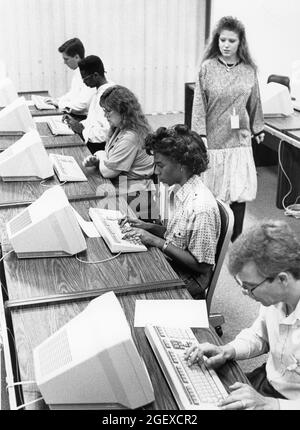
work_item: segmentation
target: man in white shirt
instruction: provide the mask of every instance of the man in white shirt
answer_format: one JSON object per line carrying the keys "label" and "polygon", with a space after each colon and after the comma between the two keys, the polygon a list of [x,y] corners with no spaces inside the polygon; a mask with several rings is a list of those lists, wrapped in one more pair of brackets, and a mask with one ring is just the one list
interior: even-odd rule
{"label": "man in white shirt", "polygon": [[274,409],[300,409],[300,241],[285,222],[275,221],[264,221],[240,236],[233,245],[229,254],[229,270],[241,287],[244,294],[261,303],[259,315],[250,328],[242,330],[233,341],[223,346],[218,346],[207,343],[195,345],[186,351],[186,358],[189,364],[204,360],[208,367],[217,367],[232,359],[238,360],[250,358],[268,353],[267,362],[247,375],[251,385],[244,384],[237,382],[230,387],[231,392],[226,399],[219,403],[219,407],[226,410],[245,409],[269,410]]}
{"label": "man in white shirt", "polygon": [[95,89],[87,86],[82,80],[78,64],[84,57],[85,50],[83,45],[79,38],[74,38],[67,41],[57,49],[61,53],[65,64],[72,70],[74,71],[70,89],[67,93],[56,99],[50,98],[45,100],[61,110],[82,119],[86,117],[91,100],[95,93]]}
{"label": "man in white shirt", "polygon": [[94,55],[90,55],[83,59],[78,64],[83,82],[90,88],[96,88],[96,92],[92,98],[86,119],[80,122],[76,120],[68,115],[64,115],[64,120],[68,123],[69,127],[76,133],[80,135],[87,145],[93,155],[97,150],[103,150],[105,145],[109,128],[109,124],[102,108],[100,105],[100,97],[107,88],[114,85],[114,83],[106,79],[104,67],[100,58]]}

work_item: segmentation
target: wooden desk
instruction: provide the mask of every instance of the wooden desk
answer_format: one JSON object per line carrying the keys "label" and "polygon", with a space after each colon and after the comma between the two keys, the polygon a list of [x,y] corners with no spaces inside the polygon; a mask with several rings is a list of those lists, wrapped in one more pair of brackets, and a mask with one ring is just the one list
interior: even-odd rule
{"label": "wooden desk", "polygon": [[[55,136],[52,134],[48,125],[45,121],[36,123],[37,129],[41,137],[41,139],[45,148],[71,147],[78,146],[82,146],[86,147],[86,144],[82,140],[77,134],[72,135],[60,136]],[[5,135],[0,136],[0,151],[7,149],[10,145],[20,139],[23,136],[19,134],[20,135],[11,135],[3,136]]]}
{"label": "wooden desk", "polygon": [[[300,112],[295,112],[293,116],[282,118],[266,118],[265,130],[269,136],[272,136],[273,143],[275,146],[274,150],[278,150],[278,156],[279,160],[276,202],[276,206],[281,209],[295,203],[296,199],[300,194],[300,121]],[[289,180],[287,179],[286,175],[288,176]]]}
{"label": "wooden desk", "polygon": [[[89,301],[78,301],[75,303],[71,303],[43,306],[32,309],[12,309],[10,316],[11,330],[14,336],[16,352],[16,358],[12,349],[10,356],[7,351],[6,356],[8,383],[21,380],[26,381],[35,379],[33,365],[33,349],[84,309]],[[133,328],[135,304],[136,299],[191,299],[189,293],[184,289],[171,290],[165,291],[134,294],[127,296],[117,296],[120,302],[131,328],[132,335],[139,352],[144,360],[154,389],[155,397],[155,402],[149,405],[143,409],[177,410],[177,406],[161,370],[144,333],[144,328]],[[23,403],[32,401],[40,397],[37,385],[33,384],[9,389],[10,407],[14,408],[18,402]],[[248,382],[238,365],[234,362],[229,362],[218,371],[220,377],[226,387],[237,381]],[[203,329],[196,329],[195,334],[200,342],[207,341],[220,344],[220,339],[214,334],[213,330]],[[47,407],[42,400],[29,406],[28,409],[46,409]],[[18,368],[13,366],[17,357]],[[9,341],[6,339],[6,347]]]}
{"label": "wooden desk", "polygon": [[18,96],[21,97],[23,96],[26,100],[31,100],[31,95],[36,95],[45,96],[43,97],[49,96],[49,92],[46,90],[38,90],[36,91],[28,91],[18,92]]}
{"label": "wooden desk", "polygon": [[[129,293],[178,287],[185,285],[168,263],[163,253],[157,248],[149,248],[148,252],[130,253],[122,254],[115,259],[98,264],[86,264],[77,260],[75,256],[71,257],[27,259],[18,259],[14,252],[6,256],[3,261],[4,271],[2,282],[8,293],[6,307],[31,307],[44,303],[75,300],[87,297],[95,297],[104,292],[112,290],[118,293]],[[87,251],[80,253],[79,258],[85,261],[97,261],[107,259],[114,256],[106,245],[102,238],[87,238]],[[0,233],[3,244],[3,254],[12,249],[6,234],[5,223],[20,210],[20,208],[0,209]],[[84,219],[89,220],[88,211],[89,207],[106,207],[107,199],[72,202],[72,206],[81,214]],[[125,213],[127,205],[124,201],[120,199],[120,209]]]}
{"label": "wooden desk", "polygon": [[[98,189],[104,184],[110,184],[110,181],[103,178],[99,173],[96,168],[87,168],[82,166],[82,160],[90,154],[90,152],[86,146],[79,146],[75,147],[63,147],[47,149],[47,153],[56,153],[66,155],[70,155],[74,157],[82,169],[88,180],[84,182],[68,182],[62,185],[63,188],[69,200],[73,200],[87,198],[91,198],[95,197]],[[7,182],[0,180],[0,192],[1,198],[0,207],[19,204],[27,203],[35,201],[39,197],[51,186],[61,184],[55,173],[53,177],[43,181],[29,181]]]}

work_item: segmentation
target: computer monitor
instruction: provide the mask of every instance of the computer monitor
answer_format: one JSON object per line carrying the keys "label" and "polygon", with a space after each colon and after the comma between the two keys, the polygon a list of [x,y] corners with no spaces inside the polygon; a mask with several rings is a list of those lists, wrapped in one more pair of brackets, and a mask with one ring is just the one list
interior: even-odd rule
{"label": "computer monitor", "polygon": [[7,78],[5,78],[0,80],[0,107],[5,107],[18,98],[18,95],[14,85],[11,79]]}
{"label": "computer monitor", "polygon": [[39,133],[35,130],[31,130],[23,135],[21,138],[7,148],[7,149],[0,153],[0,176],[3,181],[33,181],[45,179],[54,175],[53,166],[40,137]]}
{"label": "computer monitor", "polygon": [[36,125],[33,119],[24,97],[23,96],[18,98],[4,108],[0,112],[0,134],[7,132],[11,133],[16,132],[26,132],[36,128]]}
{"label": "computer monitor", "polygon": [[80,228],[75,216],[74,211],[61,187],[57,185],[44,192],[38,199],[7,222],[6,227],[8,238],[18,258],[35,258],[71,256],[80,252],[86,249],[86,241]]}
{"label": "computer monitor", "polygon": [[131,332],[124,313],[118,300],[113,292],[108,292],[91,301],[83,311],[34,349],[33,354],[36,382],[45,401],[51,409],[116,409],[128,408],[133,409],[141,407],[154,401],[153,389],[145,365],[138,352],[131,336]]}
{"label": "computer monitor", "polygon": [[261,88],[261,93],[262,107],[264,116],[268,117],[276,117],[287,116],[292,115],[294,111],[290,94],[288,88],[284,85],[274,82],[270,82]]}
{"label": "computer monitor", "polygon": [[291,90],[291,94],[292,98],[296,100],[299,106],[300,104],[300,60],[299,60],[292,62],[290,81]]}

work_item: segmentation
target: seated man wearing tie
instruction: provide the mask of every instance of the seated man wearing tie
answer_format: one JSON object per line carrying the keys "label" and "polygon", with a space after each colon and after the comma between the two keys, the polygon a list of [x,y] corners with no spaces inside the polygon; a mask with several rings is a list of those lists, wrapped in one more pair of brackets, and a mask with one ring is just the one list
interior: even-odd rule
{"label": "seated man wearing tie", "polygon": [[106,79],[105,74],[104,66],[101,59],[98,56],[90,55],[81,60],[78,64],[83,82],[90,88],[96,88],[96,92],[93,97],[89,108],[87,118],[80,122],[68,115],[63,116],[65,121],[74,132],[80,135],[87,145],[91,153],[93,154],[97,151],[104,149],[106,139],[109,128],[109,124],[106,118],[103,110],[100,104],[100,98],[106,89],[114,85],[114,83]]}
{"label": "seated man wearing tie", "polygon": [[69,91],[65,94],[56,99],[52,98],[46,98],[46,102],[51,104],[57,107],[61,110],[77,118],[84,119],[86,117],[91,100],[96,90],[85,85],[85,84],[82,80],[80,72],[77,64],[84,58],[85,50],[81,41],[77,38],[74,38],[67,41],[58,48],[58,50],[61,54],[64,62],[70,69],[74,71]]}

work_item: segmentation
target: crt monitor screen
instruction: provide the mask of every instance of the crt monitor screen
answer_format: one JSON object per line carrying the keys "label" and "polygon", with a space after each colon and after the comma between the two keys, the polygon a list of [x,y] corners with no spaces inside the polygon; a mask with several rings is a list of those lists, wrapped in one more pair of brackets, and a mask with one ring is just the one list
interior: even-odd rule
{"label": "crt monitor screen", "polygon": [[25,98],[23,97],[19,97],[4,108],[0,112],[0,134],[7,132],[11,133],[16,132],[26,132],[36,128],[36,125],[33,119],[30,111],[26,102]]}
{"label": "crt monitor screen", "polygon": [[40,136],[37,130],[31,130],[23,135],[21,138],[7,148],[7,149],[0,153],[0,177],[5,181],[33,181],[45,179],[54,175],[52,163],[43,144]]}
{"label": "crt monitor screen", "polygon": [[131,335],[131,331],[120,303],[113,292],[108,292],[91,301],[85,309],[34,349],[34,363],[36,382],[45,401],[51,409],[80,409],[127,408],[134,409],[145,405],[154,401],[153,389],[145,365],[138,352]]}
{"label": "crt monitor screen", "polygon": [[7,78],[5,78],[0,80],[0,107],[5,107],[18,98],[18,95],[14,85],[11,79]]}
{"label": "crt monitor screen", "polygon": [[82,251],[86,250],[86,242],[73,210],[63,189],[57,185],[47,190],[34,202],[26,208],[22,210],[9,221],[7,222],[6,227],[8,238],[18,258],[69,257]]}
{"label": "crt monitor screen", "polygon": [[288,88],[284,85],[275,82],[271,82],[261,87],[261,93],[262,107],[264,116],[274,117],[287,116],[292,115],[294,111],[290,94]]}

